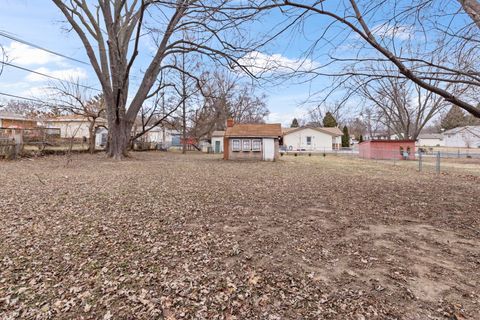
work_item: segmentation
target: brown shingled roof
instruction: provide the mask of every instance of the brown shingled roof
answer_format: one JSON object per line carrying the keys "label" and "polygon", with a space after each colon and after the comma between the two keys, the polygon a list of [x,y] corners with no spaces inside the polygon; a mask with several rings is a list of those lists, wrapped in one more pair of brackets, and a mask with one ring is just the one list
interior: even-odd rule
{"label": "brown shingled roof", "polygon": [[236,124],[232,127],[228,127],[225,133],[225,137],[280,137],[282,134],[281,124]]}

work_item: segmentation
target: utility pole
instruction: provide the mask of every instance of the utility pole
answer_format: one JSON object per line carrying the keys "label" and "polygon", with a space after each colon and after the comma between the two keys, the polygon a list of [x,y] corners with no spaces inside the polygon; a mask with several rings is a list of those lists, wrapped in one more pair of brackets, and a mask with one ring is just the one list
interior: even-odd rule
{"label": "utility pole", "polygon": [[181,75],[182,81],[182,119],[183,123],[182,124],[183,130],[182,134],[183,138],[182,153],[186,155],[186,142],[187,144],[186,137],[186,89],[185,68],[185,55],[183,51],[182,54],[182,71]]}
{"label": "utility pole", "polygon": [[[165,120],[162,124],[162,149],[165,149],[166,147],[166,137]],[[162,96],[162,116],[164,119],[166,114],[165,109],[165,93],[163,93]]]}

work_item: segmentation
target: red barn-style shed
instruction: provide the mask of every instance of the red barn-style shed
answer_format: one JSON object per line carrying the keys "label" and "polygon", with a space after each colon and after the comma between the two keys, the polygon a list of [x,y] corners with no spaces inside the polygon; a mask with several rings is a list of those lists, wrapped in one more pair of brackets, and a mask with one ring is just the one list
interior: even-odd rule
{"label": "red barn-style shed", "polygon": [[404,155],[407,155],[407,159],[415,160],[415,140],[368,140],[370,141],[365,141],[359,144],[359,157],[367,159],[375,159],[379,160],[383,159],[387,160],[396,159],[405,159]]}

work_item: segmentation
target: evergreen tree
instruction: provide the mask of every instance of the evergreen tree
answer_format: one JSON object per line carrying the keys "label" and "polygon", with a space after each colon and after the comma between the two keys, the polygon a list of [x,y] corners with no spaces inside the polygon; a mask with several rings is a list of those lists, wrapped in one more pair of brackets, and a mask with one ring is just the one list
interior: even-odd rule
{"label": "evergreen tree", "polygon": [[298,120],[295,118],[292,120],[291,126],[289,127],[294,128],[298,128],[299,126]]}
{"label": "evergreen tree", "polygon": [[323,126],[326,127],[337,127],[338,125],[336,120],[332,114],[331,112],[327,112],[324,117],[323,120]]}
{"label": "evergreen tree", "polygon": [[349,132],[347,126],[344,126],[343,129],[342,143],[342,147],[350,147],[350,139]]}
{"label": "evergreen tree", "polygon": [[460,107],[456,106],[452,106],[450,110],[447,113],[441,120],[441,128],[448,130],[458,127],[460,127],[465,126],[469,124],[468,118]]}

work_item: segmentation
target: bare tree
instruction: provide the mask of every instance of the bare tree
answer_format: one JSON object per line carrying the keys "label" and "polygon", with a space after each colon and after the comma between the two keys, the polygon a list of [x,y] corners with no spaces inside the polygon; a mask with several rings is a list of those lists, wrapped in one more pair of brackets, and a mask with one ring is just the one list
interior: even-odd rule
{"label": "bare tree", "polygon": [[244,82],[239,76],[228,72],[215,71],[211,74],[206,72],[202,77],[204,79],[200,107],[192,113],[192,121],[191,135],[198,139],[209,136],[215,130],[224,130],[227,119],[231,117],[237,123],[263,123],[266,116],[268,116],[269,112],[266,106],[266,96],[262,94],[257,94],[255,86],[249,83]]}
{"label": "bare tree", "polygon": [[[408,79],[398,76],[398,71],[385,63],[378,63],[370,66],[369,70],[372,75],[378,74],[378,78],[370,78],[366,81],[362,81],[362,77],[356,77],[352,78],[351,88],[366,101],[366,104],[371,106],[377,112],[377,121],[382,122],[385,127],[398,136],[408,139],[416,139],[427,123],[435,117],[448,104],[442,97],[424,89],[422,87]],[[438,80],[428,80],[429,84],[437,86]],[[455,85],[451,83],[446,88],[450,88]],[[389,76],[384,77],[385,74]]]}
{"label": "bare tree", "polygon": [[[241,23],[252,20],[257,10],[249,11],[238,5],[229,5],[230,1],[202,1],[180,0],[161,1],[153,0],[97,0],[95,5],[85,0],[52,0],[64,15],[72,28],[80,38],[102,87],[105,101],[109,130],[109,144],[107,152],[109,156],[120,159],[127,155],[127,148],[132,127],[139,111],[152,90],[161,71],[170,68],[181,70],[178,64],[164,63],[167,57],[194,52],[221,64],[230,66],[238,65],[238,59],[246,53],[251,44],[245,36],[247,31],[240,29]],[[139,85],[127,106],[132,70],[139,54],[140,42],[145,32],[153,34],[158,46],[144,72]],[[195,42],[183,36],[186,30],[195,33]],[[144,23],[148,17],[153,25],[147,28]]]}
{"label": "bare tree", "polygon": [[[480,107],[478,99],[470,99],[465,90],[460,94],[447,85],[454,83],[472,87],[478,91],[480,84],[480,74],[479,61],[480,53],[479,20],[479,0],[460,0],[456,2],[437,0],[409,0],[402,2],[391,0],[358,1],[352,0],[330,4],[324,0],[301,2],[286,0],[273,1],[299,30],[309,30],[308,22],[312,20],[323,28],[314,39],[306,55],[314,56],[317,48],[332,45],[342,48],[342,52],[331,50],[326,54],[327,62],[307,72],[315,75],[341,78],[331,86],[332,92],[341,87],[350,77],[358,75],[376,77],[365,71],[346,69],[333,72],[325,70],[334,63],[343,66],[348,63],[358,64],[364,62],[388,62],[397,69],[400,76],[410,80],[423,89],[440,96],[447,102],[457,105],[476,117],[480,117]],[[409,46],[422,45],[422,52],[405,50]],[[431,59],[431,52],[436,52],[442,59]],[[353,55],[346,57],[345,50],[346,46]],[[313,36],[311,30],[307,37]],[[358,40],[359,44],[352,45]]]}
{"label": "bare tree", "polygon": [[89,153],[95,153],[95,141],[96,131],[99,126],[98,121],[105,113],[105,102],[102,94],[98,94],[93,96],[89,94],[88,90],[77,81],[61,82],[53,84],[50,88],[52,92],[51,95],[51,100],[54,104],[55,112],[62,114],[71,114],[79,116],[85,119],[89,123],[88,127],[89,135],[88,139],[89,143]]}

